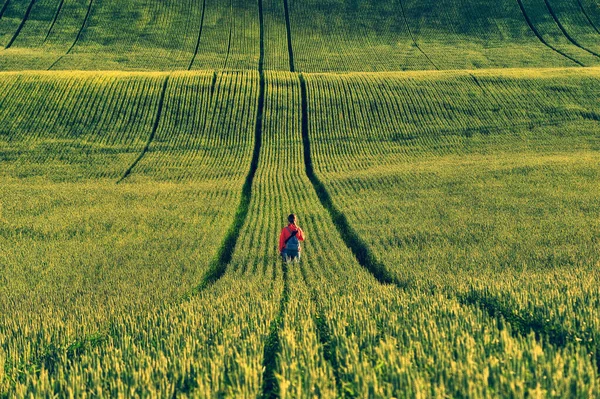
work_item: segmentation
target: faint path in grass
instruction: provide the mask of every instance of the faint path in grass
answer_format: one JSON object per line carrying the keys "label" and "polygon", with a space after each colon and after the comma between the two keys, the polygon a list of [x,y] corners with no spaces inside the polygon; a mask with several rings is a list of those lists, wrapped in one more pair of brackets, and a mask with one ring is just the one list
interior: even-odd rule
{"label": "faint path in grass", "polygon": [[195,48],[193,56],[188,67],[188,71],[191,70],[197,56],[200,45],[202,34],[204,23],[205,12],[206,6],[206,0],[203,0],[203,2],[201,14],[201,18],[199,31]]}
{"label": "faint path in grass", "polygon": [[544,0],[544,1],[549,12],[559,28],[563,34],[572,44],[581,49],[591,54],[596,57],[600,58],[599,54],[589,49],[582,45],[573,37],[569,34],[565,27],[561,22],[550,3],[549,0]]}
{"label": "faint path in grass", "polygon": [[152,130],[144,147],[138,156],[133,162],[125,171],[121,177],[115,184],[119,184],[129,176],[136,165],[137,165],[147,152],[154,138],[158,128],[162,113],[164,102],[166,92],[170,76],[167,76],[164,81],[161,92],[158,107],[157,113],[155,119]]}
{"label": "faint path in grass", "polygon": [[14,34],[11,38],[10,40],[5,47],[5,49],[9,49],[19,35],[29,17],[29,16],[34,5],[36,0],[31,0],[31,1],[22,20]]}
{"label": "faint path in grass", "polygon": [[538,39],[541,42],[546,46],[554,51],[559,54],[565,57],[578,65],[584,67],[585,65],[579,61],[565,53],[553,46],[544,39],[542,35],[537,29],[529,17],[527,13],[523,4],[522,0],[516,0],[520,8],[522,14],[528,26]]}
{"label": "faint path in grass", "polygon": [[65,54],[60,56],[48,69],[49,70],[50,70],[56,65],[67,55],[71,52],[79,40],[86,26],[90,16],[94,0],[90,0],[85,17],[75,39]]}

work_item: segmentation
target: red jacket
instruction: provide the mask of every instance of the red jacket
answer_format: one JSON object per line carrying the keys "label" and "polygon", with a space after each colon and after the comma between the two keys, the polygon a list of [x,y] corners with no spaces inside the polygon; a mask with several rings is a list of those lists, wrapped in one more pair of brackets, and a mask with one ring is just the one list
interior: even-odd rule
{"label": "red jacket", "polygon": [[296,235],[299,241],[304,241],[305,239],[303,231],[299,227],[294,224],[289,224],[288,226],[282,229],[279,240],[279,252],[283,251],[285,247],[285,242],[291,235],[290,229],[293,233],[293,231],[299,231]]}

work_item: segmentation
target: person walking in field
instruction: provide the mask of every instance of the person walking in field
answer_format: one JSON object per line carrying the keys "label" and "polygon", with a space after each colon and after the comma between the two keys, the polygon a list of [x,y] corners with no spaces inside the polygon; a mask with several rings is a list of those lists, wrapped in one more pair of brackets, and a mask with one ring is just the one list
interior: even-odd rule
{"label": "person walking in field", "polygon": [[284,262],[286,262],[294,260],[299,261],[301,256],[301,242],[305,240],[304,233],[301,228],[296,225],[297,219],[295,214],[288,215],[288,226],[282,229],[279,240],[279,251]]}

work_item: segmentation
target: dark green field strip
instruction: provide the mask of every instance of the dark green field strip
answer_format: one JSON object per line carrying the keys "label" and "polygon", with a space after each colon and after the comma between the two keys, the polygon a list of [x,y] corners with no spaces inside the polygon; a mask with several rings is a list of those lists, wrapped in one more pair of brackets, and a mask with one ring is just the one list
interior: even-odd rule
{"label": "dark green field strip", "polygon": [[581,0],[577,0],[579,8],[589,24],[596,32],[596,33],[600,34],[600,31],[593,20],[588,13],[585,6],[584,5]]}
{"label": "dark green field strip", "polygon": [[145,145],[141,151],[139,155],[125,171],[122,175],[117,182],[117,184],[121,182],[127,178],[135,167],[140,161],[144,156],[148,150],[153,140],[159,125],[161,119],[165,95],[168,85],[169,79],[168,75],[164,80],[160,94],[156,115],[152,128],[152,130],[147,140]]}
{"label": "dark green field strip", "polygon": [[576,39],[572,36],[564,25],[561,21],[554,8],[548,0],[544,0],[548,10],[552,16],[556,23],[559,28],[564,35],[572,44],[581,49],[595,56],[595,57],[600,58],[600,56],[598,53],[583,45]]}
{"label": "dark green field strip", "polygon": [[600,6],[598,3],[593,0],[582,0],[581,2],[586,12],[586,13],[589,17],[594,23],[595,26],[600,26]]}
{"label": "dark green field strip", "polygon": [[44,42],[46,42],[46,41],[50,35],[62,10],[63,5],[65,0],[60,0],[56,8],[52,21],[44,38]]}
{"label": "dark green field strip", "polygon": [[404,0],[403,5],[403,12],[415,40],[428,56],[442,69],[463,69],[538,66],[567,66],[571,64],[554,53],[536,39],[536,29],[532,31],[528,25],[528,18],[523,18],[518,2],[513,0],[504,0],[491,4],[485,1],[443,0],[435,3],[435,6],[412,0]]}
{"label": "dark green field strip", "polygon": [[397,2],[387,1],[361,5],[350,3],[342,3],[331,1],[308,1],[300,3],[289,2],[289,15],[295,60],[295,70],[307,72],[378,71],[416,69],[431,69],[430,63],[413,43],[401,17],[401,9]]}
{"label": "dark green field strip", "polygon": [[290,72],[295,72],[295,67],[293,51],[293,44],[291,30],[290,14],[289,9],[289,4],[288,0],[283,0],[285,17],[286,30],[287,44],[288,51],[289,67]]}
{"label": "dark green field strip", "polygon": [[440,69],[427,54],[419,45],[416,39],[411,30],[409,22],[407,18],[403,0],[399,0],[400,7],[403,20],[406,26],[406,28],[414,45],[418,48],[421,53],[426,57],[429,62],[434,68],[434,69],[438,70]]}
{"label": "dark green field strip", "polygon": [[[593,22],[593,6],[580,4],[566,5],[543,0],[502,0],[491,5],[484,1],[448,0],[428,2],[386,0],[371,4],[311,0],[300,3],[283,0],[264,1],[263,31],[267,49],[263,67],[268,70],[300,70],[307,72],[392,71],[434,69],[458,69],[566,66],[573,62],[595,66],[599,61],[592,53],[600,53],[590,34],[597,35]],[[194,0],[159,2],[136,0],[118,3],[101,0],[93,1],[33,0],[29,2],[6,2],[6,14],[0,21],[0,32],[6,32],[1,45],[10,48],[3,55],[0,66],[4,70],[46,69],[51,68],[85,70],[173,70],[256,69],[259,58],[260,27],[258,2],[239,0]],[[285,52],[293,46],[296,53]]]}
{"label": "dark green field strip", "polygon": [[27,3],[20,1],[6,1],[0,9],[0,45],[2,49],[4,49],[13,36],[15,31],[17,30],[28,8],[29,1]]}
{"label": "dark green field strip", "polygon": [[281,0],[263,0],[262,5],[262,13],[264,17],[262,24],[264,28],[265,51],[264,66],[265,70],[280,70],[284,71],[289,70],[291,63],[289,52],[286,18],[285,3]]}
{"label": "dark green field strip", "polygon": [[519,6],[528,25],[532,31],[541,42],[546,46],[557,53],[572,61],[580,66],[584,66],[582,63],[569,55],[558,49],[548,42],[538,30],[529,17],[525,8],[522,0],[518,0]]}
{"label": "dark green field strip", "polygon": [[36,0],[31,0],[31,1],[26,11],[24,16],[15,33],[5,47],[5,49],[6,49],[10,48],[20,33],[28,19]]}
{"label": "dark green field strip", "polygon": [[572,42],[572,38],[553,12],[553,8],[544,0],[519,0],[522,4],[524,12],[528,17],[532,26],[535,26],[540,35],[551,46],[586,66],[590,66],[597,65],[600,60],[594,55]]}
{"label": "dark green field strip", "polygon": [[[296,68],[307,72],[378,71],[425,69],[451,69],[538,66],[569,66],[568,60],[562,60],[559,54],[553,55],[551,50],[538,41],[521,14],[518,3],[511,0],[500,1],[490,6],[489,2],[472,2],[449,0],[436,3],[408,1],[398,2],[384,1],[374,5],[361,5],[360,9],[353,9],[351,4],[312,2],[290,4],[291,28],[296,54]],[[373,54],[367,54],[365,47],[376,49]],[[364,26],[369,26],[364,32],[354,32]],[[354,24],[349,21],[361,21]]]}
{"label": "dark green field strip", "polygon": [[197,40],[193,55],[193,56],[187,69],[191,70],[199,50],[202,36],[202,30],[204,26],[204,20],[206,8],[206,0],[203,0],[202,5],[202,12],[200,20],[200,26]]}
{"label": "dark green field strip", "polygon": [[208,7],[207,13],[210,23],[206,25],[202,35],[206,38],[199,52],[201,59],[197,59],[194,69],[204,69],[208,68],[237,70],[242,69],[257,70],[260,56],[260,28],[258,2],[254,1],[233,0],[229,1],[213,1],[212,6]]}
{"label": "dark green field strip", "polygon": [[552,13],[553,17],[557,20],[562,29],[574,44],[593,54],[597,55],[600,50],[600,46],[599,42],[600,36],[600,31],[588,14],[581,0],[577,0],[577,2],[564,2],[556,1],[547,1],[548,8]]}
{"label": "dark green field strip", "polygon": [[0,8],[0,20],[3,17],[10,3],[10,0],[5,0],[3,4],[2,8]]}

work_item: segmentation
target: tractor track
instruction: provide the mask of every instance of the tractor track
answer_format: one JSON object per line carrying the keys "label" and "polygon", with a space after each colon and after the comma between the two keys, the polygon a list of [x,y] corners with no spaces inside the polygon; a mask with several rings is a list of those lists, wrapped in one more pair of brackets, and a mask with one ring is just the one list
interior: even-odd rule
{"label": "tractor track", "polygon": [[290,72],[295,72],[295,68],[293,48],[290,17],[288,0],[283,0],[286,26],[287,40],[288,51],[289,63]]}
{"label": "tractor track", "polygon": [[195,48],[193,56],[191,60],[187,69],[189,71],[192,67],[194,63],[198,53],[201,41],[202,34],[204,23],[205,12],[206,6],[206,0],[203,0],[203,2],[201,14],[201,18],[199,31]]}
{"label": "tractor track", "polygon": [[148,138],[146,143],[144,147],[138,156],[133,162],[125,171],[121,177],[117,180],[116,184],[120,184],[122,182],[130,175],[132,171],[141,160],[147,152],[153,140],[158,129],[162,113],[164,102],[166,92],[169,81],[170,76],[167,76],[164,81],[161,92],[157,111],[151,133]]}
{"label": "tractor track", "polygon": [[329,193],[314,171],[311,153],[311,148],[309,135],[307,85],[303,75],[299,75],[301,91],[301,105],[302,121],[301,126],[304,151],[304,161],[306,174],[312,185],[322,205],[328,212],[333,223],[345,244],[352,252],[360,265],[367,269],[381,284],[396,284],[399,288],[406,289],[412,284],[407,281],[401,281],[390,273],[382,262],[377,259],[370,249],[351,226],[343,213],[337,209]]}
{"label": "tractor track", "polygon": [[50,70],[57,64],[67,55],[69,55],[79,40],[87,24],[90,15],[94,0],[90,0],[84,19],[75,39],[69,48],[66,52],[66,53],[59,57],[48,69],[49,70]]}
{"label": "tractor track", "polygon": [[[262,0],[258,0],[260,17],[260,55],[258,67],[259,77],[259,91],[257,105],[255,128],[254,147],[250,168],[242,188],[241,198],[234,219],[223,240],[218,250],[216,257],[211,263],[207,272],[198,286],[193,290],[192,294],[198,293],[218,281],[226,272],[228,265],[231,261],[234,249],[241,233],[241,230],[247,218],[249,211],[252,194],[252,186],[258,167],[262,143],[262,137],[265,97],[265,90],[266,86],[263,68],[264,50],[264,34],[262,14]],[[212,81],[216,82],[215,74]]]}
{"label": "tractor track", "polygon": [[587,12],[581,0],[577,0],[579,6],[583,14],[592,28],[599,34],[600,34],[600,31]]}
{"label": "tractor track", "polygon": [[5,47],[5,49],[9,49],[19,35],[25,24],[28,19],[36,0],[31,0],[31,1],[22,20],[14,34],[8,43]]}
{"label": "tractor track", "polygon": [[64,4],[64,0],[61,0],[54,15],[52,22],[47,32],[43,42],[44,43],[46,42],[49,36],[52,31],[55,24],[61,11]]}
{"label": "tractor track", "polygon": [[[283,261],[282,265],[283,279],[284,285],[277,316],[271,322],[269,335],[265,343],[263,354],[263,364],[262,385],[260,394],[260,398],[265,399],[275,399],[280,397],[280,389],[276,374],[278,357],[281,352],[281,342],[279,336],[279,332],[283,326],[283,322],[289,299],[289,286],[287,265]],[[258,69],[260,76],[260,87],[256,123],[256,135],[255,142],[259,144],[255,146],[255,157],[254,172],[258,167],[258,161],[261,145],[264,113],[265,93],[266,85],[264,71],[264,58],[265,52],[264,27],[263,0],[257,0],[258,4],[260,35],[260,47]],[[272,273],[276,273],[276,267],[274,267]],[[251,185],[247,188],[251,191]]]}
{"label": "tractor track", "polygon": [[560,50],[553,46],[545,40],[541,34],[534,25],[527,13],[524,6],[522,0],[516,0],[520,8],[522,14],[527,24],[532,32],[533,32],[540,42],[557,53],[570,60],[580,66],[585,68],[585,65],[579,61]]}
{"label": "tractor track", "polygon": [[0,19],[2,19],[10,3],[10,0],[6,0],[1,9],[0,10]]}
{"label": "tractor track", "polygon": [[399,0],[400,5],[402,14],[403,20],[413,43],[416,47],[428,61],[435,69],[436,70],[440,70],[440,69],[425,52],[420,46],[417,42],[414,35],[413,34],[409,24],[408,21],[405,11],[404,4],[403,0]]}
{"label": "tractor track", "polygon": [[593,51],[580,44],[576,39],[569,34],[565,27],[561,22],[550,3],[549,0],[543,0],[550,14],[559,28],[563,34],[572,44],[581,49],[598,58],[600,58],[600,54]]}
{"label": "tractor track", "polygon": [[[353,253],[360,265],[366,269],[382,284],[392,284],[400,289],[407,290],[414,289],[412,281],[401,281],[391,274],[383,263],[377,259],[370,249],[351,226],[343,213],[336,208],[331,197],[323,184],[316,175],[313,168],[308,130],[308,102],[306,82],[302,74],[298,74],[301,85],[302,109],[302,134],[304,150],[306,173],[314,188],[317,195],[323,206],[329,213],[332,221],[346,245]],[[544,341],[556,347],[564,347],[569,343],[578,343],[577,333],[565,330],[561,325],[542,319],[520,314],[509,306],[503,304],[494,297],[473,290],[467,294],[461,294],[449,290],[445,290],[446,297],[457,300],[461,305],[474,307],[480,309],[490,317],[496,319],[501,319],[510,326],[512,335],[516,336],[527,337],[532,331],[538,341]],[[321,335],[320,340],[326,350],[331,350],[331,339],[321,321],[316,322]],[[594,343],[584,344],[594,358],[600,373],[600,348]],[[335,360],[328,355],[332,368],[336,369]],[[485,94],[485,91],[474,75],[471,76]],[[429,289],[432,293],[439,288],[430,285]]]}
{"label": "tractor track", "polygon": [[229,23],[228,44],[226,55],[223,67],[223,69],[226,69],[227,67],[230,55],[232,39],[233,31],[233,0],[231,0],[230,5]]}

